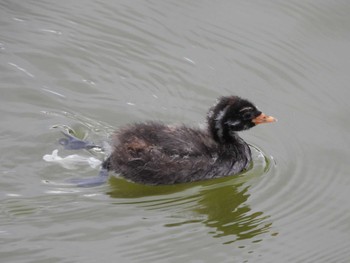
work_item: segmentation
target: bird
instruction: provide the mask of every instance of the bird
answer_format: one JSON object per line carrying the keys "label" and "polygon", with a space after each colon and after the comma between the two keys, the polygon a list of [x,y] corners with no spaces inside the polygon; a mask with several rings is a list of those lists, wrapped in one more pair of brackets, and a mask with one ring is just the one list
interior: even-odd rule
{"label": "bird", "polygon": [[221,96],[209,110],[206,119],[207,127],[203,129],[182,125],[170,125],[162,122],[150,121],[129,124],[117,130],[113,135],[112,152],[102,165],[101,175],[105,176],[109,171],[113,171],[128,180],[137,183],[151,185],[168,185],[193,182],[235,175],[248,168],[252,160],[251,151],[248,144],[237,133],[246,130],[260,124],[274,122],[278,119],[263,113],[251,102],[238,96]]}

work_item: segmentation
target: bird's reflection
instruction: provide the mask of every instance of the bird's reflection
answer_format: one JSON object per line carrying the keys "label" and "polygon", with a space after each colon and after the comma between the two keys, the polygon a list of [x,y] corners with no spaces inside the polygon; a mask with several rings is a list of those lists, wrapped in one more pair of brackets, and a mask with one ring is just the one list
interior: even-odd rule
{"label": "bird's reflection", "polygon": [[225,243],[231,243],[237,240],[246,239],[252,239],[258,235],[269,231],[271,224],[268,219],[270,217],[259,211],[255,211],[246,202],[250,195],[247,180],[249,180],[249,175],[242,175],[195,183],[164,186],[149,186],[132,183],[122,179],[115,178],[111,178],[110,183],[112,189],[108,193],[111,197],[118,198],[118,202],[133,203],[141,204],[143,208],[156,209],[162,209],[166,208],[171,210],[171,207],[176,207],[176,211],[182,210],[185,213],[192,215],[185,219],[183,217],[177,218],[180,221],[170,224],[166,224],[165,227],[173,227],[200,222],[208,227],[208,232],[215,238],[227,236]]}

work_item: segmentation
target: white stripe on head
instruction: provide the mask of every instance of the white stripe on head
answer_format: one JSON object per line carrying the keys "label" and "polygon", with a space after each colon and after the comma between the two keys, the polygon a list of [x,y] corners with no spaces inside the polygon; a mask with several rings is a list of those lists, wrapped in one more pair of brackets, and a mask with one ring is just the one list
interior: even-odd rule
{"label": "white stripe on head", "polygon": [[240,120],[237,120],[233,121],[228,121],[224,123],[228,125],[231,126],[235,126],[241,123],[241,121]]}
{"label": "white stripe on head", "polygon": [[218,131],[218,136],[221,140],[222,139],[223,133],[223,127],[221,123],[223,118],[225,115],[227,111],[230,106],[231,105],[227,105],[223,110],[219,111],[219,112],[216,117],[215,120],[215,127]]}
{"label": "white stripe on head", "polygon": [[249,110],[253,110],[253,107],[250,106],[246,107],[245,107],[238,111],[241,112]]}

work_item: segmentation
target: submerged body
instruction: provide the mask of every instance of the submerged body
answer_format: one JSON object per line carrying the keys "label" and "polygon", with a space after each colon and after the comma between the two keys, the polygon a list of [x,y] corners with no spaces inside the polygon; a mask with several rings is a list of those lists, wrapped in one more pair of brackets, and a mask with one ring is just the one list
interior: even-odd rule
{"label": "submerged body", "polygon": [[115,134],[114,141],[114,150],[110,157],[105,161],[104,165],[108,170],[112,170],[126,178],[135,182],[147,184],[170,184],[190,182],[220,177],[238,173],[248,166],[251,159],[249,146],[240,138],[236,137],[234,143],[226,144],[219,144],[212,139],[208,131],[181,126],[168,126],[161,123],[150,122],[148,123],[135,124],[120,130]]}

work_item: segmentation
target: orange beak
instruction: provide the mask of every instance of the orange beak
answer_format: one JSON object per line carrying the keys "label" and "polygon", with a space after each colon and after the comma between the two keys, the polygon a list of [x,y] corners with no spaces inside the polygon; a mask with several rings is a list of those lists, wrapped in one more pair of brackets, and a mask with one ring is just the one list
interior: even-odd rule
{"label": "orange beak", "polygon": [[260,114],[260,115],[253,119],[252,120],[253,123],[257,125],[259,124],[266,123],[276,122],[277,120],[277,119],[271,116],[266,115],[263,113]]}

